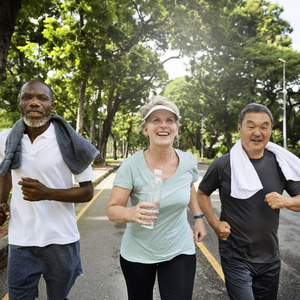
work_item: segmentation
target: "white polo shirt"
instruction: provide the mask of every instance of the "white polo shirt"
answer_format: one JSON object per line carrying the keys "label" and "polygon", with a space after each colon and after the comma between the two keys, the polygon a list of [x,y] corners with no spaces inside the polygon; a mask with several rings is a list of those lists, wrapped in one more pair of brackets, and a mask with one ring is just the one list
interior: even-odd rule
{"label": "white polo shirt", "polygon": [[[65,163],[61,154],[57,141],[53,124],[51,123],[48,129],[41,135],[36,138],[32,144],[27,134],[24,134],[22,140],[22,156],[21,167],[12,171],[13,192],[11,202],[11,214],[9,226],[9,244],[24,246],[37,246],[42,247],[51,244],[67,244],[75,242],[79,240],[79,234],[76,222],[76,216],[74,210],[74,204],[47,200],[32,202],[24,200],[21,187],[18,183],[22,177],[29,177],[33,179],[37,179],[49,188],[64,189],[73,187],[73,181],[78,182],[91,181],[95,179],[91,166],[81,173],[73,176],[70,170]],[[0,132],[0,161],[3,159],[6,139],[11,129]]]}

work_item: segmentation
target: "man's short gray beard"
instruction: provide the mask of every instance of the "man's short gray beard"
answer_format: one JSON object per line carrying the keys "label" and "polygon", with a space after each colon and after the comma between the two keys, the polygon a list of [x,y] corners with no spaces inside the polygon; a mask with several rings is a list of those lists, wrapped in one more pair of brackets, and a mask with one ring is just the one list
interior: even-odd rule
{"label": "man's short gray beard", "polygon": [[33,121],[28,118],[25,116],[23,116],[23,120],[25,124],[29,127],[31,127],[38,128],[43,126],[50,120],[51,116],[50,114],[49,116],[45,116],[42,120],[38,121]]}

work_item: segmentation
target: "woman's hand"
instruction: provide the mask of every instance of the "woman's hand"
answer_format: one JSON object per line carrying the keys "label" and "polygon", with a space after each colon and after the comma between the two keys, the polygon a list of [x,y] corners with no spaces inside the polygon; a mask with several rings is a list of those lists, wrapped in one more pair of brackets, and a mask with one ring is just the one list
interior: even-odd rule
{"label": "woman's hand", "polygon": [[130,216],[129,218],[133,221],[141,224],[142,225],[150,226],[151,225],[150,220],[156,220],[158,216],[156,216],[159,212],[158,210],[154,210],[154,208],[158,203],[158,201],[155,201],[151,203],[145,202],[141,202],[139,203],[135,206],[131,208]]}
{"label": "woman's hand", "polygon": [[118,224],[124,224],[130,222],[134,222],[138,223],[142,225],[151,225],[149,221],[157,219],[158,210],[151,210],[159,203],[156,201],[152,203],[145,202],[141,202],[136,205],[132,207],[128,207],[127,204],[129,196],[130,196],[131,190],[123,188],[117,186],[113,186],[109,202],[107,206],[107,215],[110,220]]}

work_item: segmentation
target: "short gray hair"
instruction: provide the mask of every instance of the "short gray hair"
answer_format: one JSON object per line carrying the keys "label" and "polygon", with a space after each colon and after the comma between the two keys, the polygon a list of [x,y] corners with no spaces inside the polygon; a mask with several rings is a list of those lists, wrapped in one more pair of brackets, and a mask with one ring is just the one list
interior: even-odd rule
{"label": "short gray hair", "polygon": [[273,116],[270,110],[265,106],[261,104],[255,103],[250,103],[244,107],[239,116],[238,122],[240,125],[241,126],[246,114],[249,113],[255,112],[258,113],[265,113],[270,117],[272,128],[274,121]]}

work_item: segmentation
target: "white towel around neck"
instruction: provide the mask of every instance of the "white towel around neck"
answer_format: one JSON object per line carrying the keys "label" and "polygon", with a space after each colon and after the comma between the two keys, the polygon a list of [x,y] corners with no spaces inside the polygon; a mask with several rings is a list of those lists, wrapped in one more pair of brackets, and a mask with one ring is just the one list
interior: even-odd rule
{"label": "white towel around neck", "polygon": [[[247,199],[263,188],[263,187],[254,167],[251,162],[248,156],[243,148],[240,139],[230,151],[231,180],[231,196],[235,198],[242,199]],[[298,157],[287,150],[269,141],[265,148],[274,153],[277,161],[286,179],[287,180],[300,181],[300,160]]]}

